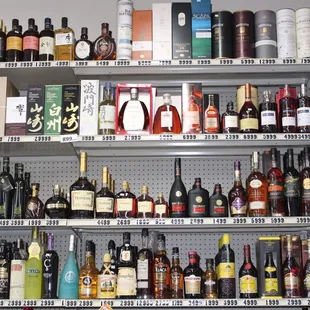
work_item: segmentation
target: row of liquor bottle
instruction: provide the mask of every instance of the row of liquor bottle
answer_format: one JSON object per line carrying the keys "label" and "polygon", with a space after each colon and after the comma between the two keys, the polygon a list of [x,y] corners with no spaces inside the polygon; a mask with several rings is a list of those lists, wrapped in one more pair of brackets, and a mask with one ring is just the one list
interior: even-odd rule
{"label": "row of liquor bottle", "polygon": [[9,157],[4,158],[3,171],[0,175],[0,181],[1,198],[3,207],[0,218],[7,219],[32,219],[49,217],[54,219],[67,218],[143,218],[150,218],[215,217],[233,217],[290,216],[310,216],[310,149],[306,146],[299,156],[300,173],[295,169],[293,149],[289,149],[284,156],[284,174],[281,170],[280,154],[275,147],[263,154],[265,174],[260,171],[260,156],[258,152],[254,152],[251,159],[252,170],[246,181],[246,189],[242,184],[240,160],[234,162],[234,184],[227,197],[222,192],[221,184],[216,184],[213,194],[209,198],[209,191],[201,187],[201,178],[196,178],[192,189],[187,192],[186,188],[181,178],[181,158],[176,158],[175,163],[175,180],[171,187],[168,203],[160,192],[156,201],[149,195],[147,186],[142,187],[141,196],[137,197],[131,192],[127,181],[122,182],[122,190],[116,195],[111,175],[107,166],[102,169],[102,188],[97,192],[96,187],[97,181],[89,182],[87,178],[87,154],[82,152],[80,156],[80,177],[70,188],[69,192],[65,198],[59,185],[54,185],[54,195],[44,203],[38,198],[39,184],[32,184],[32,192],[30,192],[30,174],[26,173],[26,180],[23,178],[23,164],[15,164],[15,180],[10,173]]}

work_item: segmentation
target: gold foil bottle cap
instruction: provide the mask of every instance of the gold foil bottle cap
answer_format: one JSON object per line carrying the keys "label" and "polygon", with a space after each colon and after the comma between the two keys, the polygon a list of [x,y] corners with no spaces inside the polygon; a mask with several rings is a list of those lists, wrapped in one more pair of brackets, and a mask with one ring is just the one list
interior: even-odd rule
{"label": "gold foil bottle cap", "polygon": [[111,263],[111,257],[109,253],[105,253],[103,258],[103,262],[106,263]]}
{"label": "gold foil bottle cap", "polygon": [[251,84],[247,83],[246,82],[245,89],[245,94],[246,98],[251,98],[251,86],[252,88]]}
{"label": "gold foil bottle cap", "polygon": [[163,193],[159,193],[158,196],[158,198],[163,198]]}
{"label": "gold foil bottle cap", "polygon": [[127,181],[123,181],[122,184],[122,189],[128,191],[129,189],[129,183]]}
{"label": "gold foil bottle cap", "polygon": [[97,184],[97,180],[93,179],[92,178],[91,183],[96,189]]}
{"label": "gold foil bottle cap", "polygon": [[148,187],[143,185],[142,188],[142,194],[146,194],[144,195],[148,194]]}
{"label": "gold foil bottle cap", "polygon": [[85,152],[81,152],[80,155],[80,172],[87,172],[87,153]]}

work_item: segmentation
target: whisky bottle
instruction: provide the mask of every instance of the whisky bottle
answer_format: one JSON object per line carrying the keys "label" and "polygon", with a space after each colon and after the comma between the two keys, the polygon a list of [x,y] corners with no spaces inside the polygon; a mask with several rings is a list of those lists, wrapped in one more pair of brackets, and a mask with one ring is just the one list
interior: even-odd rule
{"label": "whisky bottle", "polygon": [[158,198],[155,202],[154,211],[154,218],[168,218],[169,216],[169,207],[167,202],[166,202],[162,193],[160,193],[158,194]]}
{"label": "whisky bottle", "polygon": [[264,91],[263,96],[263,101],[260,105],[259,107],[260,113],[260,132],[263,133],[276,133],[278,132],[277,123],[277,108],[276,103],[272,101],[271,95],[271,91]]}
{"label": "whisky bottle", "polygon": [[174,247],[172,250],[172,265],[170,273],[171,296],[172,299],[183,299],[184,295],[184,278],[183,271],[180,265],[179,251],[179,247]]}
{"label": "whisky bottle", "polygon": [[83,27],[81,30],[81,33],[80,40],[76,41],[74,49],[75,55],[75,60],[92,60],[93,58],[93,48],[92,43],[89,39],[88,41],[88,29],[87,27]]}
{"label": "whisky bottle", "polygon": [[222,132],[225,133],[239,133],[239,114],[235,111],[234,110],[234,103],[232,102],[228,102],[226,111],[222,116]]}
{"label": "whisky bottle", "polygon": [[228,201],[226,196],[222,194],[222,189],[221,184],[216,184],[214,190],[213,194],[210,198],[209,207],[210,205],[210,211],[209,213],[211,217],[228,217]]}
{"label": "whisky bottle", "polygon": [[6,61],[11,62],[13,62],[22,61],[23,49],[23,37],[22,32],[20,32],[18,28],[19,24],[19,20],[17,19],[13,19],[12,22],[12,30],[8,32],[7,36],[6,37]]}
{"label": "whisky bottle", "polygon": [[136,216],[136,196],[132,193],[130,191],[129,185],[127,181],[122,182],[122,191],[115,196],[115,210],[114,210],[116,217],[123,218],[135,218]]}
{"label": "whisky bottle", "polygon": [[44,219],[45,217],[44,203],[38,198],[40,186],[41,185],[37,183],[33,183],[31,187],[32,187],[32,196],[30,199],[27,203],[25,213],[25,218],[28,219]]}
{"label": "whisky bottle", "polygon": [[67,219],[69,216],[69,204],[68,202],[65,198],[61,196],[61,189],[59,185],[54,185],[53,192],[53,196],[46,201],[45,206],[45,211],[49,218],[56,219]]}
{"label": "whisky bottle", "polygon": [[69,27],[68,26],[68,19],[67,17],[63,17],[61,21],[62,24],[62,28],[60,29],[55,30],[55,60],[68,61],[73,61],[74,59],[74,49],[75,35],[73,30]]}
{"label": "whisky bottle", "polygon": [[39,56],[39,35],[37,31],[35,29],[35,20],[31,17],[28,21],[28,30],[25,31],[23,35],[23,61],[37,61]]}
{"label": "whisky bottle", "polygon": [[217,277],[216,273],[214,269],[214,259],[206,259],[206,271],[203,276],[203,296],[201,296],[205,299],[216,299],[218,298],[217,289],[218,284],[217,281]]}
{"label": "whisky bottle", "polygon": [[94,45],[94,60],[115,60],[116,58],[116,45],[115,41],[111,36],[109,32],[109,24],[107,23],[102,23],[101,26],[101,36],[100,36],[95,40]]}
{"label": "whisky bottle", "polygon": [[310,133],[310,99],[307,94],[307,88],[306,84],[302,84],[301,87],[301,94],[298,100],[297,119],[297,131],[300,133]]}
{"label": "whisky bottle", "polygon": [[193,189],[191,189],[188,193],[188,207],[189,217],[207,217],[209,214],[209,192],[205,189],[201,187],[201,178],[195,178],[195,181]]}
{"label": "whisky bottle", "polygon": [[209,95],[209,104],[205,112],[205,117],[204,124],[205,128],[205,133],[218,133],[219,131],[219,112],[217,108],[215,107],[214,102],[214,95],[210,94],[212,95]]}
{"label": "whisky bottle", "polygon": [[148,191],[148,187],[143,185],[141,193],[142,194],[141,196],[137,198],[137,217],[140,218],[153,218],[154,212],[154,202],[153,198],[149,196]]}
{"label": "whisky bottle", "polygon": [[270,252],[266,254],[266,262],[264,267],[265,279],[265,290],[263,295],[266,296],[275,296],[279,295],[279,286],[277,274],[277,269],[273,259],[273,254],[274,253]]}
{"label": "whisky bottle", "polygon": [[54,60],[55,50],[55,34],[53,30],[52,29],[51,19],[49,18],[45,18],[45,22],[44,23],[45,25],[44,30],[40,31],[39,50],[39,60],[42,61],[52,61]]}
{"label": "whisky bottle", "polygon": [[103,264],[101,269],[98,275],[97,284],[97,298],[100,299],[112,299],[116,298],[116,274],[111,271],[111,257],[109,253],[105,253],[103,259]]}

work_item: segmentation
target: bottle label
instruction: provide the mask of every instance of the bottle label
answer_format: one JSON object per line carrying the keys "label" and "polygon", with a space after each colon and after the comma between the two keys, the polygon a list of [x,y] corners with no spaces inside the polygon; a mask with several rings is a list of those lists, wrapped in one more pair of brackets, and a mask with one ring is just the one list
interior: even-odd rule
{"label": "bottle label", "polygon": [[272,125],[276,125],[276,112],[274,111],[265,111],[261,112],[261,125],[263,126]]}
{"label": "bottle label", "polygon": [[207,117],[206,120],[205,124],[205,128],[206,130],[211,129],[218,129],[218,118],[216,117]]}
{"label": "bottle label", "polygon": [[161,127],[164,128],[171,128],[173,125],[173,118],[172,111],[162,111],[161,114]]}
{"label": "bottle label", "polygon": [[286,177],[285,176],[284,185],[284,193],[286,197],[299,197],[299,177],[295,177],[290,176]]}
{"label": "bottle label", "polygon": [[296,118],[294,117],[282,117],[282,126],[296,126]]}
{"label": "bottle label", "polygon": [[69,45],[73,45],[74,43],[74,36],[72,32],[68,33],[60,33],[56,34],[55,38],[56,46]]}
{"label": "bottle label", "polygon": [[142,131],[144,127],[145,121],[145,117],[141,102],[139,101],[129,101],[124,112],[123,122],[125,131]]}
{"label": "bottle label", "polygon": [[14,300],[19,300],[24,299],[24,295],[25,275],[25,267],[26,261],[24,260],[12,260],[11,264],[10,291],[10,298]]}
{"label": "bottle label", "polygon": [[72,284],[76,283],[78,278],[77,274],[72,271],[69,271],[65,274],[64,279],[65,283],[68,284]]}
{"label": "bottle label", "polygon": [[138,213],[151,213],[152,211],[152,209],[153,203],[148,201],[144,201],[142,202],[138,202]]}
{"label": "bottle label", "polygon": [[247,130],[249,129],[258,130],[259,125],[258,120],[259,119],[253,118],[247,118],[245,119],[241,119],[240,122],[240,130]]}
{"label": "bottle label", "polygon": [[132,211],[133,205],[133,199],[131,198],[127,198],[129,199],[117,199],[117,208],[118,212],[123,211],[123,212],[126,211]]}
{"label": "bottle label", "polygon": [[90,53],[90,46],[87,42],[81,41],[77,43],[75,49],[75,53],[77,57],[77,58],[81,59],[85,59],[85,58],[89,57]]}
{"label": "bottle label", "polygon": [[78,190],[76,191],[72,191],[71,194],[71,203],[72,209],[73,211],[78,210],[89,211],[93,211],[94,209],[94,192],[90,191],[84,191]]}
{"label": "bottle label", "polygon": [[114,200],[113,198],[103,197],[99,197],[97,198],[96,199],[96,209],[100,214],[100,212],[113,213]]}
{"label": "bottle label", "polygon": [[238,116],[225,116],[225,128],[238,128],[239,126],[239,120]]}
{"label": "bottle label", "polygon": [[188,277],[186,277],[184,278],[185,282],[185,294],[200,294],[201,292],[201,277],[195,276],[196,275],[192,275]]}
{"label": "bottle label", "polygon": [[175,203],[172,203],[172,213],[182,213],[186,211],[186,207],[185,204],[177,202],[173,202]]}
{"label": "bottle label", "polygon": [[235,264],[233,263],[220,263],[218,266],[218,278],[220,279],[231,278],[235,278]]}
{"label": "bottle label", "polygon": [[155,280],[155,285],[162,290],[163,289],[168,289],[169,281],[169,271],[167,265],[166,265],[163,263],[157,262],[159,263],[155,263],[155,276],[154,274]]}
{"label": "bottle label", "polygon": [[297,125],[298,127],[305,126],[310,126],[310,108],[307,107],[297,108]]}
{"label": "bottle label", "polygon": [[166,214],[166,208],[167,208],[165,204],[157,204],[159,205],[155,205],[155,214],[159,214],[162,215]]}
{"label": "bottle label", "polygon": [[204,215],[206,210],[206,206],[205,205],[195,204],[193,205],[192,206],[192,214],[195,215]]}
{"label": "bottle label", "polygon": [[99,274],[98,277],[97,282],[98,280],[97,287],[97,298],[105,298],[103,299],[115,298],[116,296],[116,275],[105,275]]}
{"label": "bottle label", "polygon": [[278,294],[278,279],[276,278],[265,278],[265,294],[268,295],[273,295],[273,296]]}
{"label": "bottle label", "polygon": [[194,127],[200,127],[199,111],[198,110],[196,111],[189,111],[183,112],[184,116],[183,117],[183,122],[184,122],[183,126],[184,132],[185,132],[193,128]]}
{"label": "bottle label", "polygon": [[176,291],[180,289],[180,287],[181,289],[183,284],[181,282],[181,276],[178,272],[175,271],[171,272],[171,289],[172,291]]}
{"label": "bottle label", "polygon": [[310,178],[305,178],[303,181],[303,189],[308,190],[310,190]]}
{"label": "bottle label", "polygon": [[310,274],[307,274],[305,278],[304,279],[304,288],[308,291],[310,291]]}
{"label": "bottle label", "polygon": [[14,36],[12,37],[8,37],[6,43],[6,50],[15,50],[22,51],[22,46],[23,42],[22,38]]}
{"label": "bottle label", "polygon": [[127,262],[131,260],[131,252],[129,251],[122,251],[121,254],[121,260],[125,262]]}
{"label": "bottle label", "polygon": [[205,295],[206,297],[211,296],[217,296],[217,282],[215,280],[209,279],[205,281],[204,284]]}
{"label": "bottle label", "polygon": [[118,271],[117,290],[117,296],[135,296],[136,294],[136,272],[135,268],[128,268],[120,267]]}
{"label": "bottle label", "polygon": [[104,129],[108,129],[115,130],[115,122],[116,112],[116,108],[115,106],[107,105],[101,105],[99,111],[99,129],[104,130]]}
{"label": "bottle label", "polygon": [[262,186],[262,182],[259,180],[252,180],[250,183],[250,187],[254,189],[257,189],[261,187]]}
{"label": "bottle label", "polygon": [[240,293],[245,294],[253,294],[257,293],[257,277],[255,277],[248,275],[246,275],[240,278]]}
{"label": "bottle label", "polygon": [[300,287],[300,280],[298,276],[296,274],[292,273],[286,273],[284,279],[284,285],[286,290],[299,289]]}
{"label": "bottle label", "polygon": [[270,199],[281,199],[283,196],[283,192],[284,188],[282,182],[272,181],[272,179],[268,185],[269,200]]}
{"label": "bottle label", "polygon": [[80,292],[81,296],[86,297],[92,297],[92,290],[93,280],[90,276],[86,276],[81,279]]}
{"label": "bottle label", "polygon": [[266,203],[263,201],[252,201],[254,202],[249,202],[249,209],[252,210],[264,210],[266,206]]}
{"label": "bottle label", "polygon": [[225,213],[225,205],[223,205],[223,201],[221,199],[217,199],[214,206],[213,207],[214,214],[221,214]]}
{"label": "bottle label", "polygon": [[50,203],[46,205],[46,209],[51,210],[67,209],[69,207],[65,204],[59,203]]}
{"label": "bottle label", "polygon": [[7,268],[3,267],[0,267],[0,295],[2,299],[6,299],[8,297],[9,293],[9,283],[8,272]]}
{"label": "bottle label", "polygon": [[247,207],[246,202],[242,201],[242,199],[238,197],[236,197],[232,203],[230,207],[231,213],[231,215],[246,215],[247,213]]}
{"label": "bottle label", "polygon": [[23,50],[34,50],[39,51],[39,38],[38,38],[34,36],[27,36],[23,38]]}
{"label": "bottle label", "polygon": [[39,50],[39,54],[41,55],[45,54],[50,55],[54,55],[55,46],[54,45],[55,43],[54,38],[50,37],[41,37],[39,43],[40,47]]}
{"label": "bottle label", "polygon": [[[138,284],[138,288],[148,288],[148,277],[149,267],[149,263],[148,259],[145,258],[144,255],[140,255],[140,256],[137,263],[137,270]],[[139,282],[139,280],[144,280],[141,282]]]}

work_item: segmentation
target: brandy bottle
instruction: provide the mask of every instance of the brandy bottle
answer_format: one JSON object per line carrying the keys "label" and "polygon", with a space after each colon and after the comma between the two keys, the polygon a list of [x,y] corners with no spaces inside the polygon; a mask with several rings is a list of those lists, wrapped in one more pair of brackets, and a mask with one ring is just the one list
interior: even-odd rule
{"label": "brandy bottle", "polygon": [[148,188],[147,186],[143,186],[142,189],[141,196],[137,198],[137,217],[140,218],[153,218],[154,212],[154,202],[153,198],[149,196],[148,192]]}
{"label": "brandy bottle", "polygon": [[28,201],[26,206],[25,215],[26,219],[43,219],[45,218],[44,205],[43,203],[38,197],[39,192],[40,184],[36,183],[34,184],[32,184],[32,196],[29,201]]}
{"label": "brandy bottle", "polygon": [[301,215],[304,216],[310,216],[310,159],[309,148],[305,147],[303,153],[303,157],[304,167],[302,171],[300,173],[300,187],[301,207]]}
{"label": "brandy bottle", "polygon": [[214,269],[214,259],[206,259],[206,270],[203,276],[203,298],[206,299],[216,299],[218,298],[217,287],[218,286],[217,279],[217,275]]}
{"label": "brandy bottle", "polygon": [[210,94],[212,95],[209,95],[209,104],[205,112],[205,117],[204,124],[205,128],[205,133],[218,133],[219,131],[219,112],[217,108],[215,107],[214,102],[214,95]]}
{"label": "brandy bottle", "polygon": [[92,43],[88,38],[88,28],[86,27],[84,27],[81,29],[81,33],[80,40],[76,41],[74,49],[75,55],[75,60],[92,60],[93,58],[93,50]]}
{"label": "brandy bottle", "polygon": [[222,132],[225,133],[239,133],[239,114],[235,111],[234,110],[234,103],[232,102],[228,102],[226,111],[222,116]]}
{"label": "brandy bottle", "polygon": [[297,109],[297,103],[295,98],[293,98],[290,86],[289,85],[285,85],[284,92],[284,97],[280,99],[280,110],[281,132],[284,133],[296,133],[297,129],[296,119]]}
{"label": "brandy bottle", "polygon": [[184,289],[184,278],[183,271],[180,265],[179,251],[179,247],[173,247],[172,252],[172,265],[170,275],[171,295],[172,300],[173,299],[183,299]]}
{"label": "brandy bottle", "polygon": [[102,23],[101,26],[101,36],[100,36],[95,40],[94,45],[94,60],[115,60],[116,58],[116,44],[114,39],[110,36],[109,31],[109,24],[107,23]]}
{"label": "brandy bottle", "polygon": [[263,133],[276,133],[278,132],[277,123],[277,110],[276,103],[272,101],[271,96],[271,92],[269,91],[264,91],[263,96],[263,101],[260,105],[259,107],[260,113],[260,132]]}
{"label": "brandy bottle", "polygon": [[154,211],[154,217],[157,218],[168,218],[169,216],[169,207],[167,202],[166,202],[162,193],[160,193],[159,195],[158,193],[158,198],[155,202]]}
{"label": "brandy bottle", "polygon": [[122,191],[115,196],[115,206],[114,213],[115,211],[115,216],[119,218],[135,218],[136,216],[136,196],[132,193],[130,192],[129,183],[125,180],[122,184]]}
{"label": "brandy bottle", "polygon": [[69,204],[67,200],[63,197],[61,195],[61,190],[59,185],[54,185],[53,192],[53,196],[46,201],[45,206],[45,211],[48,216],[53,219],[67,219],[69,216]]}
{"label": "brandy bottle", "polygon": [[307,94],[307,88],[306,84],[302,84],[301,87],[301,95],[298,100],[297,119],[297,131],[300,133],[310,133],[310,99]]}

